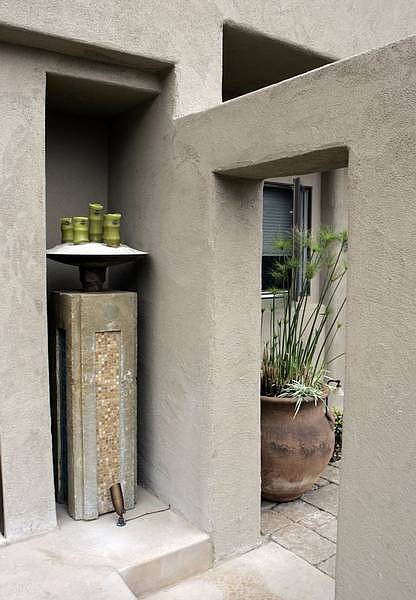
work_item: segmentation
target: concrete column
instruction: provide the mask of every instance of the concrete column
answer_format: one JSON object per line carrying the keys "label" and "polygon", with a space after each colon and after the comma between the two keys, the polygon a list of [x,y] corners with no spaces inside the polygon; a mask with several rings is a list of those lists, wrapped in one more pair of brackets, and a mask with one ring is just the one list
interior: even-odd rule
{"label": "concrete column", "polygon": [[259,387],[260,319],[261,183],[217,179],[200,156],[193,140],[189,143],[177,139],[171,116],[172,78],[145,115],[131,113],[121,118],[112,130],[109,206],[114,202],[128,216],[123,229],[126,243],[149,251],[149,261],[139,265],[138,274],[114,269],[112,287],[126,286],[140,290],[141,305],[139,329],[139,479],[197,526],[212,535],[217,558],[254,547],[259,540],[260,496]]}
{"label": "concrete column", "polygon": [[[347,210],[348,206],[348,169],[338,169],[322,173],[321,223],[323,227],[330,227],[337,231],[348,230]],[[338,320],[341,325],[332,346],[327,353],[327,361],[333,360],[330,365],[329,372],[331,377],[341,380],[341,384],[345,389],[345,370],[346,358],[345,354],[346,334],[346,311],[345,306]],[[346,296],[348,271],[337,290],[334,296],[331,308],[332,316],[336,313]],[[331,394],[329,398],[330,405],[342,408],[345,398]],[[348,258],[346,254],[345,258],[348,264]],[[329,321],[327,328],[331,325]]]}
{"label": "concrete column", "polygon": [[208,393],[207,419],[209,424],[208,437],[208,490],[206,511],[217,559],[253,548],[260,540],[260,408],[259,391],[260,369],[261,312],[262,182],[217,177],[215,183],[215,193],[212,198],[210,223],[212,230],[209,300],[213,328],[210,333],[210,374],[212,378]]}
{"label": "concrete column", "polygon": [[1,266],[0,273],[0,287],[2,291],[0,310],[0,374],[2,396],[0,402],[0,427],[5,535],[11,541],[49,529],[56,525],[52,462],[48,378],[48,362],[46,306],[45,255],[45,179],[44,146],[45,74],[31,60],[24,57],[25,50],[3,46],[0,50],[0,219],[2,226],[0,241]]}

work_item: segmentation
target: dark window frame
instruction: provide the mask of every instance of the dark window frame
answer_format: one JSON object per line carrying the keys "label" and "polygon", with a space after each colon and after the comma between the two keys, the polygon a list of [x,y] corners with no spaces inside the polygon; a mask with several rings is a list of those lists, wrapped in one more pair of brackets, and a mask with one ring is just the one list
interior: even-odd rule
{"label": "dark window frame", "polygon": [[[312,209],[313,193],[312,186],[308,185],[302,185],[303,190],[305,190],[307,194],[307,223],[306,228],[309,233],[312,229]],[[294,199],[294,190],[295,184],[291,183],[264,181],[263,194],[265,188],[272,188],[292,191],[292,195]],[[262,253],[262,277],[261,288],[262,294],[267,294],[270,289],[270,285],[265,285],[268,280],[265,270],[265,264],[264,257],[275,260],[277,256],[263,255]],[[270,271],[271,265],[270,267],[271,260],[268,260],[268,268]],[[292,214],[294,214],[294,209],[292,206]],[[262,241],[262,249],[263,247],[263,239]]]}

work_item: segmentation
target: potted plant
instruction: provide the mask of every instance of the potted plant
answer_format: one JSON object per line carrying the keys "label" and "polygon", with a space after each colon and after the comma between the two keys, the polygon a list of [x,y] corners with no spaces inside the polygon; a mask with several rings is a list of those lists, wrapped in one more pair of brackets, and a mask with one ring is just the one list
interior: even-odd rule
{"label": "potted plant", "polygon": [[[345,297],[335,314],[331,313],[331,304],[346,272],[346,265],[343,256],[347,246],[347,234],[326,229],[318,232],[316,236],[295,232],[289,239],[277,240],[276,246],[280,252],[272,271],[275,287],[272,291],[272,302],[270,310],[269,338],[264,344],[261,368],[261,434],[262,494],[264,498],[276,501],[289,501],[297,498],[310,488],[327,465],[334,449],[334,423],[332,413],[328,410],[327,399],[329,390],[327,374],[328,364],[326,357],[340,326],[338,320],[345,303]],[[320,275],[320,289],[317,302],[312,304],[310,297],[311,280]],[[265,314],[262,310],[262,328]]]}

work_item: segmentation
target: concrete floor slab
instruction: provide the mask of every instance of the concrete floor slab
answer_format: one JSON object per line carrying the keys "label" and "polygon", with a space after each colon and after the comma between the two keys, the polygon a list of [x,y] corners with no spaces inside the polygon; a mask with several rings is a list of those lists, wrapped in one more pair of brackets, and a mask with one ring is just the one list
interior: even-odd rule
{"label": "concrete floor slab", "polygon": [[[0,551],[1,577],[1,597],[17,600],[40,600],[45,598],[103,600],[114,598],[122,600],[134,597],[131,592],[137,595],[149,592],[174,583],[208,569],[212,563],[212,551],[209,536],[190,525],[171,510],[147,516],[128,522],[125,528],[117,528],[115,513],[104,515],[94,521],[75,521],[70,518],[64,506],[58,506],[58,518],[59,528],[48,534],[11,545],[1,546]],[[126,514],[127,520],[142,513],[160,509],[166,506],[140,487],[137,506]]]}
{"label": "concrete floor slab", "polygon": [[173,587],[148,596],[145,600],[285,600],[334,600],[334,581],[328,576],[310,565],[292,553],[272,543],[268,543],[242,556],[228,561],[217,566],[201,576],[192,578]]}

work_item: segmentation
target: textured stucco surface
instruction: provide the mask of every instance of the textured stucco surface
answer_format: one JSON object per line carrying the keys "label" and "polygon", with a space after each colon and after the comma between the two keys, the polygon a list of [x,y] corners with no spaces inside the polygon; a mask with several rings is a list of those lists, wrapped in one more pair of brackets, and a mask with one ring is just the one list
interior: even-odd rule
{"label": "textured stucco surface", "polygon": [[[126,52],[126,62],[137,54],[177,63],[174,71],[165,78],[161,95],[146,109],[120,116],[113,123],[108,204],[126,211],[125,242],[151,252],[148,263],[122,277],[114,275],[114,285],[140,287],[140,456],[143,480],[190,520],[212,534],[217,558],[255,546],[259,536],[259,454],[258,365],[260,311],[261,179],[349,166],[348,214],[350,234],[348,293],[347,380],[345,459],[342,476],[337,579],[338,600],[415,598],[415,580],[411,564],[415,535],[409,520],[416,491],[409,474],[416,449],[412,425],[416,416],[412,394],[415,329],[413,295],[416,273],[411,251],[416,221],[413,208],[416,83],[414,39],[328,66],[211,109],[178,120],[171,117],[213,106],[221,100],[221,22],[226,18],[333,56],[345,56],[407,35],[414,19],[415,4],[402,1],[383,9],[379,2],[261,3],[191,3],[124,3],[122,12],[111,2],[70,4],[60,1],[39,3],[7,2],[0,7],[0,21],[73,40],[65,46],[69,53],[89,44]],[[45,270],[44,100],[45,72],[51,69],[106,79],[114,77],[114,67],[35,51],[1,46],[1,131],[0,147],[2,219],[8,229],[1,241],[4,259],[0,273],[4,293],[0,314],[2,332],[1,363],[4,400],[0,405],[0,428],[7,539],[11,540],[55,525],[53,494],[47,376]],[[116,68],[125,83],[131,82],[132,70]],[[43,37],[53,49],[56,39]],[[155,89],[155,78],[145,84]]]}
{"label": "textured stucco surface", "polygon": [[[259,3],[246,0],[214,0],[210,2],[175,0],[169,2],[140,0],[127,0],[116,4],[112,0],[68,2],[64,0],[29,2],[22,0],[5,0],[0,7],[0,35],[7,41],[17,40],[20,44],[27,44],[29,39],[35,45],[68,53],[75,53],[99,60],[110,59],[144,66],[149,69],[161,68],[163,62],[176,63],[175,91],[176,111],[179,115],[209,107],[221,100],[221,63],[222,23],[228,21],[303,46],[322,54],[338,58],[352,55],[413,34],[416,15],[416,5],[408,0],[399,0],[394,3],[376,0],[365,0],[338,2],[327,0],[306,3],[302,0],[263,1]],[[161,65],[141,63],[135,56],[157,59]],[[41,35],[30,36],[29,32],[36,32]]]}
{"label": "textured stucco surface", "polygon": [[[416,82],[413,68],[416,57],[415,38],[335,64],[202,113],[184,118],[178,125],[177,137],[201,169],[244,174],[245,169],[252,176],[286,175],[291,165],[284,157],[303,155],[306,172],[320,150],[331,159],[333,155],[327,148],[348,146],[349,150],[349,177],[348,216],[350,229],[347,326],[347,382],[348,402],[345,408],[345,463],[342,471],[337,572],[338,599],[376,597],[381,599],[399,596],[407,600],[414,596],[416,587],[411,560],[414,550],[415,533],[407,517],[416,493],[414,481],[408,475],[416,448],[412,431],[415,414],[413,398],[414,311],[413,294],[416,272],[410,251],[416,219],[411,195],[415,182],[413,148],[416,136]],[[245,350],[228,344],[218,348],[217,361],[226,364],[231,354],[236,362]],[[258,309],[246,291],[244,299],[248,325]],[[238,245],[241,263],[252,260],[243,234]],[[249,202],[254,196],[241,191],[240,203]],[[372,468],[358,470],[358,466],[372,462]],[[222,194],[217,192],[216,205],[223,202]],[[252,364],[246,356],[246,369]]]}
{"label": "textured stucco surface", "polygon": [[[348,230],[348,215],[347,215],[349,192],[348,169],[340,169],[333,171],[329,171],[322,174],[322,193],[321,222],[323,227],[332,227],[337,231]],[[341,327],[339,330],[332,346],[327,353],[327,360],[332,361],[330,365],[330,376],[341,380],[341,385],[345,388],[345,364],[346,360],[345,351],[346,327],[346,311],[344,307],[341,313],[339,320]],[[334,295],[332,306],[332,314],[335,314],[346,296],[348,271]],[[343,398],[335,395],[330,395],[330,403],[339,407],[343,406]],[[344,258],[348,266],[348,252]]]}
{"label": "textured stucco surface", "polygon": [[53,490],[48,391],[46,308],[45,219],[44,152],[44,73],[29,61],[20,60],[13,52],[2,51],[0,66],[1,91],[0,96],[0,162],[1,218],[3,233],[0,244],[2,257],[0,279],[3,292],[0,308],[1,338],[0,353],[2,396],[0,403],[1,453],[4,495],[5,533],[10,540],[52,527],[56,522]]}
{"label": "textured stucco surface", "polygon": [[[91,79],[100,78],[115,84],[144,90],[151,96],[158,92],[160,84],[153,74],[140,74],[127,68],[96,64],[41,51],[31,51],[2,44],[0,48],[1,57],[0,72],[1,131],[0,156],[1,220],[5,229],[1,244],[3,257],[0,275],[4,293],[0,309],[1,337],[0,360],[3,397],[0,406],[1,463],[4,493],[5,534],[9,542],[53,527],[56,523],[52,469],[47,350],[46,312],[45,215],[46,194],[45,175],[45,107],[46,73],[51,72]],[[63,204],[67,195],[58,199]]]}
{"label": "textured stucco surface", "polygon": [[[118,157],[110,182],[109,205],[117,198],[123,199],[122,210],[131,216],[125,227],[126,243],[149,250],[150,258],[147,267],[139,265],[138,287],[140,292],[139,405],[139,459],[141,480],[213,536],[218,557],[255,546],[259,539],[259,512],[260,500],[258,374],[260,315],[260,271],[261,183],[219,181],[199,163],[199,156],[192,145],[176,139],[176,132],[168,116],[170,83],[144,116],[128,115],[118,123],[119,145],[114,144],[112,150]],[[257,312],[247,314],[240,297],[248,295]],[[223,354],[222,349],[231,345],[236,347],[236,364],[231,354]],[[126,284],[114,271],[113,286]],[[213,186],[218,186],[221,202],[215,203]],[[243,230],[245,247],[242,260],[240,243]],[[249,201],[240,201],[248,189],[252,192]],[[241,330],[240,321],[250,326]],[[158,172],[155,164],[164,165]]]}

